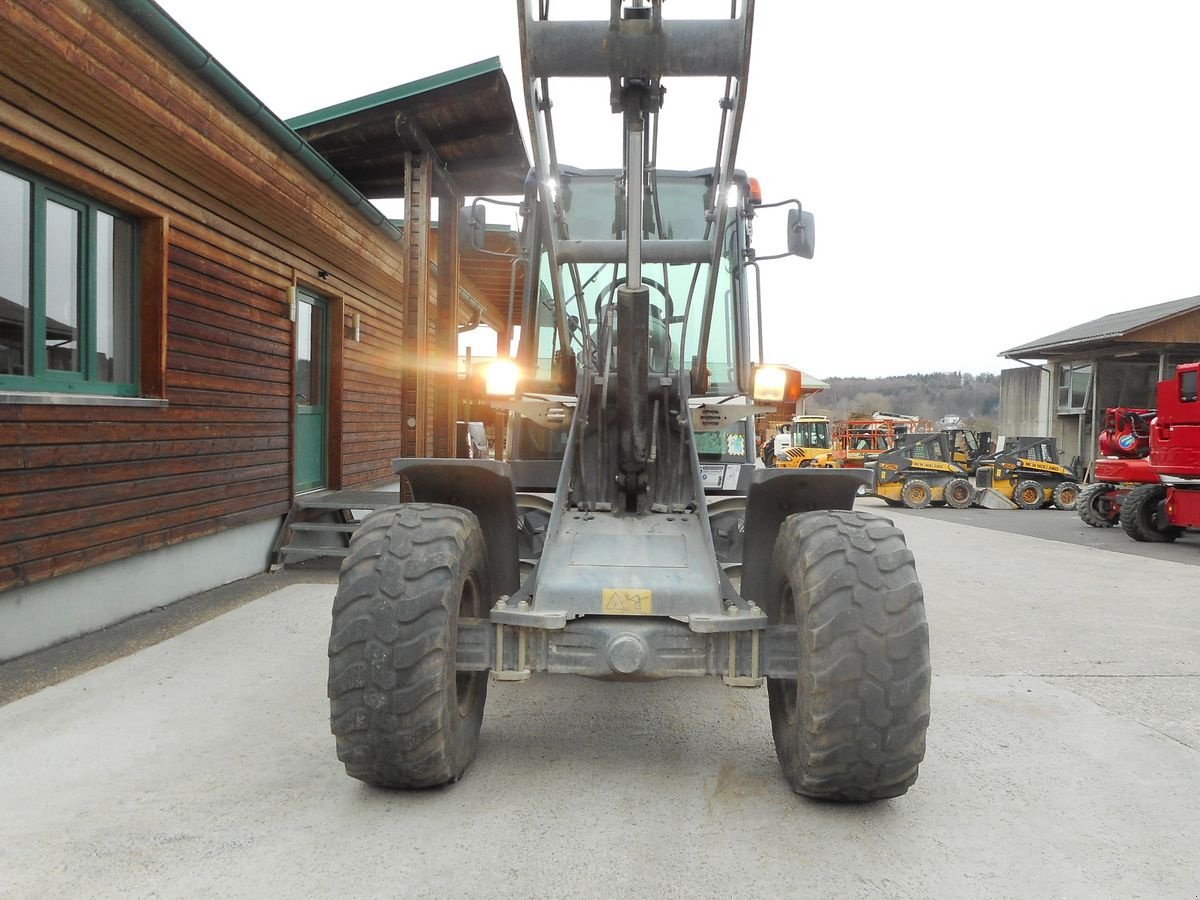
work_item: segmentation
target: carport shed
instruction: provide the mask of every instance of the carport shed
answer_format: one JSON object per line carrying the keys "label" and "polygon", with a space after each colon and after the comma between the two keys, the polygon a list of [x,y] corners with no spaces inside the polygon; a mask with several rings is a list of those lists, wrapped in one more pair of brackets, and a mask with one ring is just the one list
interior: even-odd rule
{"label": "carport shed", "polygon": [[1050,435],[1056,437],[1065,463],[1077,459],[1085,467],[1094,459],[1098,434],[1105,409],[1116,406],[1151,408],[1156,404],[1156,382],[1172,376],[1175,365],[1200,359],[1200,297],[1191,297],[1117,313],[1086,322],[1004,351],[1001,356],[1022,363],[1024,367],[1001,372],[1000,433],[1004,435]]}

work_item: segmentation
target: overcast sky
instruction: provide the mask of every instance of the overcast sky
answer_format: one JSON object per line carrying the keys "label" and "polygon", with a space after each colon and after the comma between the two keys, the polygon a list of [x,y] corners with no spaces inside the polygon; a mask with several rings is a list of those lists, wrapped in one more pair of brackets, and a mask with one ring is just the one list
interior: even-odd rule
{"label": "overcast sky", "polygon": [[[790,363],[818,376],[872,376],[944,370],[987,372],[1014,365],[996,357],[1004,349],[1108,313],[1200,294],[1200,176],[1195,55],[1200,39],[1200,3],[1090,0],[1009,0],[1003,4],[950,0],[758,0],[747,107],[737,165],[761,180],[768,201],[796,197],[817,216],[817,258],[764,263],[768,359]],[[506,0],[440,0],[434,2],[343,0],[334,5],[263,0],[158,0],[172,16],[280,117],[286,118],[489,57],[500,55],[523,123],[515,4]],[[669,84],[660,140],[660,165],[696,169],[713,162],[719,84]],[[560,160],[579,165],[620,165],[620,121],[608,111],[606,89],[582,96],[553,86]],[[554,17],[605,18],[609,4],[601,0],[552,0]],[[728,15],[728,2],[666,0],[667,16]],[[782,246],[782,223],[763,221],[755,231],[761,254]]]}

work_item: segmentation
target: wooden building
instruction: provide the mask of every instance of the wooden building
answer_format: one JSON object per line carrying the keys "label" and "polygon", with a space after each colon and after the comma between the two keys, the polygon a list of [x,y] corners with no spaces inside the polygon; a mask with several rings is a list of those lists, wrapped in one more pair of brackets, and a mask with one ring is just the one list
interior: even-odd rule
{"label": "wooden building", "polygon": [[1057,438],[1063,464],[1087,467],[1093,459],[1105,409],[1115,407],[1154,408],[1157,382],[1173,375],[1175,365],[1200,359],[1200,297],[1191,297],[1112,314],[1071,327],[1004,351],[1001,355],[1024,365],[1002,371],[999,426],[1001,435],[1049,435]]}
{"label": "wooden building", "polygon": [[[374,138],[375,169],[345,167],[332,146],[318,150],[273,114],[158,7],[147,0],[16,0],[0,5],[0,659],[15,656],[210,587],[265,570],[274,536],[298,493],[316,488],[368,487],[389,480],[396,455],[453,455],[458,328],[482,315],[502,324],[507,301],[461,279],[458,241],[432,242],[431,203],[437,197],[443,233],[455,234],[464,192],[519,192],[528,165],[504,75],[493,59],[309,117],[311,127],[349,136],[365,111],[387,106],[391,132]],[[404,197],[407,216],[403,229],[388,221],[367,198]],[[449,121],[458,131],[440,135],[432,125]]]}

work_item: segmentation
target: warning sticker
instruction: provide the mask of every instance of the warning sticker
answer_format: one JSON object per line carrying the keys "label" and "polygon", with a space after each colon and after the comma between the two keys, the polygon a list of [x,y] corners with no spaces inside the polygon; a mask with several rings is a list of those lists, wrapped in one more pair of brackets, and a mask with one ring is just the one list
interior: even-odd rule
{"label": "warning sticker", "polygon": [[645,589],[615,588],[603,589],[602,613],[610,615],[652,615],[652,591]]}

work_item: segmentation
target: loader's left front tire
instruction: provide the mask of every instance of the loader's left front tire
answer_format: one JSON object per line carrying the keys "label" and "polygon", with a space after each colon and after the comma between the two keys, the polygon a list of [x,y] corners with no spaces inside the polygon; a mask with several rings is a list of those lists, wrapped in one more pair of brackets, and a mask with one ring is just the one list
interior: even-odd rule
{"label": "loader's left front tire", "polygon": [[331,702],[331,729],[336,738],[337,754],[350,776],[375,785],[400,788],[421,788],[457,781],[475,756],[486,698],[487,672],[456,672],[457,626],[460,617],[485,617],[491,600],[484,541],[478,520],[471,512],[457,507],[429,504],[408,504],[372,513],[355,533],[339,578],[329,648],[328,694]]}
{"label": "loader's left front tire", "polygon": [[775,748],[783,771],[794,792],[818,799],[859,802],[902,796],[915,781],[924,752],[929,713],[930,662],[922,589],[902,533],[887,520],[851,511],[818,511],[791,515],[782,525],[775,547],[770,576],[772,624],[796,625],[799,655],[799,679],[767,679]]}

